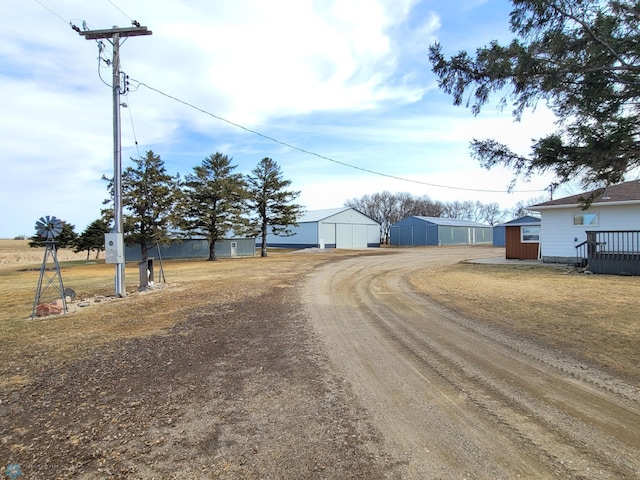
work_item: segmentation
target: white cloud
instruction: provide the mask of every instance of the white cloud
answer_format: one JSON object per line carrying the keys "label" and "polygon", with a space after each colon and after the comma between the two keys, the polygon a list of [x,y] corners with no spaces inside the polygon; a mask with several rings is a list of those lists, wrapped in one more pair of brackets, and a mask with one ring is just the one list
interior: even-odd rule
{"label": "white cloud", "polygon": [[[509,182],[495,172],[483,178],[477,164],[467,157],[470,137],[496,137],[524,150],[545,121],[519,126],[508,117],[485,112],[475,119],[467,111],[443,105],[430,72],[426,49],[437,33],[450,27],[426,3],[415,0],[279,0],[195,1],[161,0],[116,1],[42,0],[38,2],[15,2],[11,14],[0,17],[0,88],[4,93],[0,132],[4,160],[0,203],[11,206],[0,213],[0,237],[32,232],[33,224],[41,215],[56,215],[76,225],[79,231],[98,216],[107,187],[99,177],[112,175],[113,161],[111,89],[100,81],[97,44],[76,34],[66,23],[70,19],[81,28],[83,19],[92,30],[129,25],[129,17],[148,27],[154,35],[127,39],[121,48],[123,70],[134,79],[207,111],[292,144],[361,167],[431,183],[456,185],[469,177],[506,186]],[[340,205],[345,199],[382,190],[422,192],[429,188],[360,172],[271,143],[142,86],[121,99],[130,106],[122,110],[123,162],[151,148],[183,175],[216,149],[234,158],[247,174],[262,157],[270,155],[283,166],[284,175],[293,179],[311,209]],[[111,68],[102,62],[102,79],[111,82]],[[434,191],[433,198],[447,200],[443,189]],[[437,9],[455,9],[447,4],[438,4]],[[483,7],[473,13],[482,16]]]}
{"label": "white cloud", "polygon": [[[317,2],[282,1],[274,3],[252,2],[234,2],[234,9],[226,5],[223,13],[212,6],[201,8],[176,7],[168,21],[162,17],[159,9],[153,9],[149,19],[150,29],[155,19],[153,49],[145,49],[145,55],[129,62],[137,69],[136,60],[157,67],[164,64],[166,70],[161,77],[147,78],[136,73],[135,77],[165,91],[208,106],[218,114],[250,126],[274,115],[284,115],[323,110],[356,110],[369,108],[386,99],[403,97],[408,93],[402,88],[391,88],[384,83],[394,72],[397,57],[401,52],[394,51],[387,30],[393,25],[403,21],[411,2],[390,2],[386,5],[378,2]],[[186,63],[191,66],[189,71],[175,66]],[[189,85],[188,91],[183,94],[185,84]],[[135,42],[148,42],[146,38]]]}

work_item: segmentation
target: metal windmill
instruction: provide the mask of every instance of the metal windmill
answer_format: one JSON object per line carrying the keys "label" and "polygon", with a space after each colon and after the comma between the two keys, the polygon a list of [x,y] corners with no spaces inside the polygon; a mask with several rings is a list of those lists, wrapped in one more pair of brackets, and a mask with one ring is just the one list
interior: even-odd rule
{"label": "metal windmill", "polygon": [[[67,313],[67,308],[64,288],[58,261],[56,247],[56,239],[63,230],[63,222],[54,216],[41,217],[35,224],[35,228],[38,236],[45,239],[45,251],[42,265],[40,270],[40,274],[31,316],[33,318],[42,297],[49,287],[51,287],[56,290],[56,299],[60,298],[62,302],[63,313]],[[50,258],[54,265],[53,273],[48,272],[47,265]]]}

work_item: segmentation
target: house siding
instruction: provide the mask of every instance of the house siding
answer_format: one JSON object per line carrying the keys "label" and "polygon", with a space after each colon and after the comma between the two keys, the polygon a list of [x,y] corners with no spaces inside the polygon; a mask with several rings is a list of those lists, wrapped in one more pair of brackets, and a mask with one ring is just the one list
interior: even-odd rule
{"label": "house siding", "polygon": [[[640,209],[638,205],[615,205],[604,206],[594,206],[584,211],[580,207],[567,208],[554,208],[542,210],[543,218],[541,236],[541,249],[544,262],[558,262],[562,263],[571,262],[575,259],[576,251],[575,246],[587,240],[586,231],[621,230],[640,230]],[[573,226],[573,214],[598,213],[598,226]]]}

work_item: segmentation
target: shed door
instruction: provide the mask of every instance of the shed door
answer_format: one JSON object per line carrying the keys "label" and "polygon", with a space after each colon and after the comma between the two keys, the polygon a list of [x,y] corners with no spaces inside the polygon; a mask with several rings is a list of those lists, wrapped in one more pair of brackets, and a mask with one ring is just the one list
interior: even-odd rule
{"label": "shed door", "polygon": [[230,253],[231,257],[233,257],[237,256],[237,242],[231,242],[230,249]]}
{"label": "shed door", "polygon": [[345,224],[336,224],[336,248],[352,248],[353,240],[353,233],[351,225]]}
{"label": "shed door", "polygon": [[353,225],[353,248],[367,248],[367,225]]}
{"label": "shed door", "polygon": [[366,225],[350,224],[336,224],[336,248],[367,248],[367,229]]}

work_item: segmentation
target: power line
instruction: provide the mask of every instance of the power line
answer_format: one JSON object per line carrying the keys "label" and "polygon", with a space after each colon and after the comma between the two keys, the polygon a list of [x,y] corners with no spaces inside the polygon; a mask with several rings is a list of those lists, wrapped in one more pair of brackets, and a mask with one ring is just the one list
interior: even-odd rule
{"label": "power line", "polygon": [[105,81],[102,77],[101,69],[103,68],[102,64],[105,63],[109,68],[111,65],[111,61],[103,57],[104,47],[104,43],[100,40],[96,40],[99,51],[99,55],[97,59],[98,63],[98,69],[97,73],[102,83],[111,88],[113,88],[113,86]]}
{"label": "power line", "polygon": [[140,153],[137,138],[132,115],[131,107],[130,98],[128,94],[125,95],[125,96],[127,100],[127,103],[121,105],[124,107],[128,110],[129,115],[131,123],[131,126],[135,144],[138,157],[140,157]]}
{"label": "power line", "polygon": [[387,174],[347,163],[298,147],[251,129],[239,124],[226,119],[162,91],[150,86],[143,82],[130,78],[140,86],[143,86],[150,90],[207,115],[248,132],[273,142],[303,153],[317,157],[331,162],[337,164],[368,173],[393,179],[422,185],[439,188],[486,193],[531,193],[540,192],[544,190],[514,190],[510,192],[503,190],[479,189],[449,186],[430,183]]}
{"label": "power line", "polygon": [[41,2],[42,1],[37,0],[33,0],[37,3],[52,14],[58,18],[64,23],[68,25],[70,24],[70,22],[66,20]]}
{"label": "power line", "polygon": [[107,0],[110,4],[126,17],[132,22],[133,22],[133,19],[130,17],[111,0]]}

